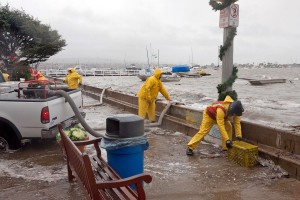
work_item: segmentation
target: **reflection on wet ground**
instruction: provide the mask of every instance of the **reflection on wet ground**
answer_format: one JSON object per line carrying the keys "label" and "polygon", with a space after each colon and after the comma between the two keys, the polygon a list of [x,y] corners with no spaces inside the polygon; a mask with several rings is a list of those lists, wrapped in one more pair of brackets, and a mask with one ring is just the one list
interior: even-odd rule
{"label": "reflection on wet ground", "polygon": [[35,199],[84,199],[84,195],[76,183],[70,184],[67,179],[67,174],[66,163],[64,159],[57,143],[55,140],[46,140],[44,141],[33,141],[27,144],[21,149],[12,153],[0,153],[0,176],[1,180],[0,185],[0,199],[22,199],[26,200]]}
{"label": "reflection on wet ground", "polygon": [[155,134],[156,130],[148,133],[148,140],[150,144],[150,149],[145,152],[145,171],[153,176],[153,182],[145,187],[148,195],[148,199],[300,199],[300,194],[296,192],[300,186],[300,182],[291,178],[279,178],[282,176],[281,172],[272,168],[257,166],[253,168],[244,168],[228,160],[226,152],[222,152],[220,148],[211,144],[203,143],[195,150],[195,155],[191,157],[185,155],[185,146],[190,138],[187,136],[160,130],[166,134]]}
{"label": "reflection on wet ground", "polygon": [[[177,132],[173,132],[156,128],[150,128],[150,131],[146,132],[150,147],[145,152],[145,172],[153,176],[153,181],[149,184],[144,185],[148,199],[226,199],[300,199],[300,195],[298,191],[300,187],[300,182],[292,178],[280,178],[280,174],[272,168],[259,166],[252,168],[243,168],[228,160],[226,152],[222,152],[219,148],[211,144],[203,143],[196,149],[194,157],[189,157],[185,155],[186,142],[191,138]],[[85,194],[77,183],[69,183],[67,177],[66,161],[64,159],[58,145],[55,140],[46,140],[44,141],[33,141],[27,144],[20,150],[13,153],[0,153],[0,199],[15,200],[15,199],[30,200],[34,199],[41,200],[69,199],[70,200],[85,199]],[[86,110],[87,114],[87,122],[96,120],[102,125],[106,118],[124,112],[108,105],[95,108],[90,108]],[[86,149],[88,153],[93,153],[90,149]]]}

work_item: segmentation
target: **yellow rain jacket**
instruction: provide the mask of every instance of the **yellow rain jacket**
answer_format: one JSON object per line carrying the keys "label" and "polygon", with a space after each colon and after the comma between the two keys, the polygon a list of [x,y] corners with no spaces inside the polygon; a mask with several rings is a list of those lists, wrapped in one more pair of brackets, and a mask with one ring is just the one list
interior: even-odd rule
{"label": "yellow rain jacket", "polygon": [[9,74],[5,73],[2,73],[3,76],[6,82],[9,81]]}
{"label": "yellow rain jacket", "polygon": [[154,101],[158,95],[158,91],[159,92],[168,100],[170,100],[170,98],[162,83],[160,79],[160,77],[163,71],[161,69],[157,68],[156,68],[153,75],[146,80],[142,86],[137,94],[138,97],[141,98],[148,100]]}
{"label": "yellow rain jacket", "polygon": [[166,100],[170,100],[170,96],[169,95],[165,89],[160,79],[161,73],[162,75],[162,70],[158,68],[156,68],[153,75],[147,79],[141,87],[137,95],[139,98],[139,108],[138,115],[144,118],[145,118],[148,113],[148,117],[150,121],[155,121],[155,101],[157,97],[159,92],[164,96]]}
{"label": "yellow rain jacket", "polygon": [[[200,129],[191,140],[188,144],[188,147],[193,150],[206,135],[207,135],[214,124],[217,124],[219,130],[222,137],[222,146],[223,150],[227,150],[226,143],[227,140],[231,140],[232,138],[232,126],[230,121],[233,121],[234,126],[235,130],[235,135],[238,137],[242,137],[240,121],[241,121],[241,116],[227,116],[228,108],[229,110],[229,105],[234,101],[230,96],[226,96],[225,100],[220,104],[214,104],[208,107],[204,110],[203,114],[203,118],[202,122],[200,126]],[[215,116],[211,116],[213,115],[207,111],[212,107],[217,106],[216,111]]]}
{"label": "yellow rain jacket", "polygon": [[44,76],[43,75],[42,73],[38,73],[38,77],[37,75],[39,81],[40,80],[47,80],[49,79]]}
{"label": "yellow rain jacket", "polygon": [[68,84],[68,88],[71,89],[77,89],[78,87],[78,80],[81,85],[82,83],[82,76],[76,72],[74,68],[68,68],[68,73],[69,73],[65,79],[64,81]]}

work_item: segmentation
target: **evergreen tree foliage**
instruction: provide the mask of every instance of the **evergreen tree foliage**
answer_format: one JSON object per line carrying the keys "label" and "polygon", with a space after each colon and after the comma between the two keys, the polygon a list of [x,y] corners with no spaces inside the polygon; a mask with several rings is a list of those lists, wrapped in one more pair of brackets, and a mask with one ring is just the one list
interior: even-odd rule
{"label": "evergreen tree foliage", "polygon": [[61,38],[61,37],[56,30],[52,30],[50,26],[43,24],[38,20],[28,14],[26,14],[24,10],[11,9],[8,3],[5,7],[0,5],[0,59],[4,62],[6,66],[16,63],[22,63],[26,65],[28,64],[37,63],[45,61],[50,57],[61,51],[66,44],[65,40]]}

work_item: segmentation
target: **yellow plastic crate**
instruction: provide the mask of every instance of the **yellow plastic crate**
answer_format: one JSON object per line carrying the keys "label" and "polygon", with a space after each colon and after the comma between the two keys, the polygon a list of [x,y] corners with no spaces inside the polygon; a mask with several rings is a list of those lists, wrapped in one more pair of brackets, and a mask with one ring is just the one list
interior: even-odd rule
{"label": "yellow plastic crate", "polygon": [[228,149],[228,158],[233,161],[245,167],[251,167],[256,165],[257,164],[258,154],[258,147],[254,145],[241,141],[233,141],[233,147],[230,149]]}

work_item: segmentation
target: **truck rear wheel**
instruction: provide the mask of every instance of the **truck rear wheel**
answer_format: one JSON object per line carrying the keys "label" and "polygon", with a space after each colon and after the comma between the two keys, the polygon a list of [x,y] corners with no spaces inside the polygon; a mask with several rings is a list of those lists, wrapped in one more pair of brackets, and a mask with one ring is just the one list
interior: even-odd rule
{"label": "truck rear wheel", "polygon": [[8,151],[9,147],[8,143],[5,138],[4,138],[0,136],[0,151]]}
{"label": "truck rear wheel", "polygon": [[8,149],[15,150],[20,148],[21,146],[21,142],[11,129],[7,127],[3,127],[2,131],[1,129],[0,132],[0,150],[3,151],[7,151]]}

